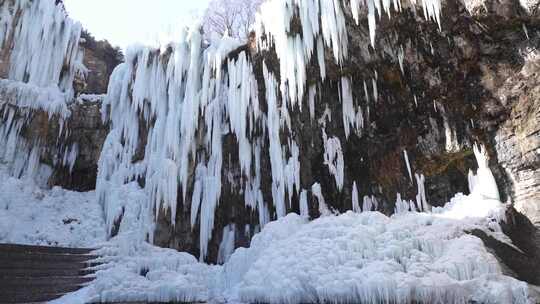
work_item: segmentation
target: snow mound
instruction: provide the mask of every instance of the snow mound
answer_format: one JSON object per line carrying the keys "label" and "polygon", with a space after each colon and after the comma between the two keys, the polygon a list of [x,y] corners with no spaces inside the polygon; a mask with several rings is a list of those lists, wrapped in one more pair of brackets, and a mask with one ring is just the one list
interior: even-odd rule
{"label": "snow mound", "polygon": [[13,243],[35,245],[46,245],[70,247],[91,247],[106,240],[106,234],[101,207],[96,201],[94,192],[82,193],[67,191],[55,186],[52,190],[43,190],[30,179],[17,179],[10,176],[9,171],[4,165],[0,164],[0,224],[0,243]]}
{"label": "snow mound", "polygon": [[[484,200],[479,195],[458,195],[443,208],[435,208],[433,213],[405,212],[388,217],[378,212],[347,213],[340,215],[329,215],[310,222],[306,217],[290,214],[266,225],[260,233],[253,238],[250,248],[238,248],[223,266],[213,266],[197,262],[196,258],[188,254],[155,247],[140,239],[140,233],[124,233],[105,244],[97,252],[105,263],[97,273],[97,279],[88,287],[55,303],[72,303],[128,301],[166,302],[170,301],[226,303],[468,303],[532,303],[527,284],[504,275],[498,261],[486,248],[480,239],[467,233],[470,229],[482,229],[497,237],[500,229],[496,216],[505,206],[499,202]],[[492,212],[462,214],[461,209],[468,205],[473,211],[478,205]]]}
{"label": "snow mound", "polygon": [[311,222],[293,213],[268,225],[253,240],[251,249],[238,249],[225,266],[221,278],[230,299],[248,303],[258,302],[271,303],[350,303],[354,302],[369,303],[466,303],[470,301],[478,301],[484,303],[528,303],[526,284],[503,275],[495,257],[490,254],[479,239],[464,232],[464,228],[482,225],[484,218],[476,221],[448,219],[439,216],[412,212],[391,217],[375,212],[356,213],[350,212],[342,215],[324,217]]}

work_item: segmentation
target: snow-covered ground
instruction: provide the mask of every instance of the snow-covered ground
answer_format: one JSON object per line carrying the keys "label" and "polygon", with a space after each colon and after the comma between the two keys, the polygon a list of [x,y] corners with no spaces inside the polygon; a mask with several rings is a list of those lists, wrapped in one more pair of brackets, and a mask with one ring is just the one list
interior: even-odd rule
{"label": "snow-covered ground", "polygon": [[0,243],[10,243],[78,247],[92,247],[106,240],[106,231],[101,207],[97,202],[94,192],[83,193],[68,191],[55,187],[50,190],[41,189],[32,179],[17,179],[10,176],[7,166],[0,163]]}
{"label": "snow-covered ground", "polygon": [[[484,246],[481,240],[465,232],[476,227],[487,231],[503,241],[509,242],[500,231],[497,223],[505,206],[476,192],[468,196],[458,194],[445,208],[437,208],[431,213],[406,212],[389,217],[377,212],[349,213],[327,216],[311,221],[294,213],[268,224],[253,240],[250,248],[238,248],[223,266],[206,265],[198,262],[194,256],[168,249],[157,248],[137,239],[137,234],[125,233],[105,244],[98,252],[106,263],[97,274],[97,279],[88,287],[54,303],[84,303],[90,301],[142,301],[154,302],[165,301],[231,303],[322,303],[326,302],[347,303],[355,302],[368,303],[466,303],[473,301],[484,303],[534,303],[530,297],[528,284],[504,275],[496,259]],[[463,213],[464,209],[472,210],[467,214]]]}
{"label": "snow-covered ground", "polygon": [[495,257],[487,251],[480,239],[465,233],[467,229],[492,227],[494,218],[478,217],[455,218],[455,210],[469,204],[484,203],[481,197],[459,195],[449,207],[432,214],[411,212],[388,217],[378,212],[348,213],[324,217],[311,221],[294,213],[268,224],[253,240],[250,248],[238,248],[223,266],[201,264],[192,255],[154,247],[144,242],[134,242],[135,237],[125,234],[106,244],[99,252],[107,263],[97,274],[97,280],[87,288],[63,298],[55,303],[84,303],[90,301],[164,301],[234,303],[321,303],[329,301],[339,303],[409,303],[416,300],[425,303],[467,303],[474,300],[483,303],[530,303],[527,284],[504,275]]}
{"label": "snow-covered ground", "polygon": [[489,303],[527,303],[527,284],[502,275],[496,258],[487,252],[480,239],[464,233],[463,228],[469,226],[482,226],[481,221],[471,219],[461,222],[429,214],[411,213],[387,217],[378,212],[354,213],[350,212],[339,216],[331,216],[308,222],[295,215],[289,215],[284,219],[269,225],[252,243],[252,248],[237,250],[220,275],[223,279],[226,297],[249,303],[257,302],[278,303],[320,303],[331,301],[350,303],[409,303],[417,301],[423,303],[465,303],[471,300]]}

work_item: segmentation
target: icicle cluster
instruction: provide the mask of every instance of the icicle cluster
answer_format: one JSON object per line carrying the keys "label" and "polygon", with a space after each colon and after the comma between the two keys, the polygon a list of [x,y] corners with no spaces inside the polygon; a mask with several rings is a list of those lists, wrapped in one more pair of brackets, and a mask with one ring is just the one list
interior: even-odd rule
{"label": "icicle cluster", "polygon": [[[291,113],[297,108],[301,111],[306,98],[312,123],[319,123],[323,135],[324,163],[335,180],[337,189],[342,190],[345,182],[345,163],[340,138],[332,134],[326,135],[325,124],[333,117],[329,106],[321,117],[316,117],[315,104],[320,97],[318,83],[307,87],[307,67],[315,55],[320,69],[321,82],[327,77],[325,51],[330,51],[336,64],[341,65],[348,56],[348,41],[345,12],[351,6],[354,19],[359,20],[359,1],[271,0],[263,4],[255,26],[258,50],[274,50],[279,60],[279,68],[262,62],[263,81],[257,83],[248,51],[240,50],[228,56],[242,44],[227,37],[221,38],[213,37],[207,46],[203,43],[199,29],[184,30],[178,42],[158,50],[135,46],[126,53],[126,63],[119,66],[112,75],[103,112],[104,119],[110,121],[112,128],[107,138],[100,158],[97,191],[105,210],[117,210],[106,206],[113,203],[112,189],[137,180],[145,180],[144,190],[149,199],[143,208],[149,230],[145,231],[152,239],[153,225],[162,211],[167,209],[170,220],[174,225],[179,200],[191,209],[191,227],[200,226],[200,258],[205,258],[214,226],[214,213],[220,201],[223,176],[228,176],[223,163],[230,157],[223,152],[224,136],[233,135],[236,141],[241,178],[235,180],[236,188],[244,195],[245,205],[258,213],[261,228],[273,218],[283,218],[291,208],[293,197],[298,198],[302,215],[309,218],[309,197],[316,199],[322,214],[331,213],[324,199],[321,185],[316,183],[309,189],[302,189],[300,182],[300,142],[292,129]],[[359,134],[364,126],[364,116],[369,117],[369,106],[365,112],[353,95],[351,78],[343,77],[338,84],[339,95],[342,106],[346,140],[353,133]],[[265,202],[261,190],[261,154],[268,150],[271,169],[271,186],[272,202]],[[372,210],[378,208],[376,197],[365,197],[361,207],[357,188],[354,201],[356,209]],[[366,99],[378,100],[377,72],[373,71],[370,90],[364,80]],[[390,14],[390,2],[371,1],[366,4]],[[259,88],[264,85],[263,93],[266,111],[261,110],[259,104]],[[427,9],[428,17],[438,16],[438,11]],[[301,27],[293,29],[291,25],[294,18]],[[435,7],[428,2],[424,1],[424,8]],[[114,218],[119,215],[114,212],[107,217]],[[396,1],[394,7],[402,7]]]}
{"label": "icicle cluster", "polygon": [[0,24],[0,42],[3,50],[10,50],[8,78],[14,80],[32,84],[43,88],[56,87],[62,92],[73,95],[73,82],[76,76],[84,77],[86,69],[82,63],[83,51],[78,47],[82,29],[81,24],[68,18],[62,5],[57,5],[54,1],[16,0],[4,2],[0,7],[0,14],[2,20]]}
{"label": "icicle cluster", "polygon": [[[272,0],[263,4],[261,11],[272,13],[260,14],[257,19],[259,42],[261,48],[269,48],[273,46],[280,61],[281,81],[281,92],[284,100],[289,101],[294,105],[302,100],[305,91],[306,73],[306,66],[310,61],[316,49],[319,64],[321,79],[326,77],[324,50],[325,45],[330,48],[337,63],[341,64],[346,57],[348,44],[347,39],[345,19],[340,0],[320,1],[306,1],[292,0],[278,1]],[[302,28],[301,33],[291,33],[291,22],[294,17],[299,17]]]}
{"label": "icicle cluster", "polygon": [[[141,178],[146,181],[145,190],[149,198],[148,204],[144,207],[149,221],[147,234],[153,236],[152,225],[161,210],[170,210],[170,220],[174,225],[178,201],[188,199],[188,190],[193,189],[191,196],[191,224],[200,223],[200,239],[201,259],[206,256],[208,242],[212,234],[214,223],[214,214],[220,200],[223,162],[222,141],[225,134],[234,134],[238,144],[238,157],[245,182],[245,204],[258,210],[261,226],[270,220],[267,208],[263,201],[260,189],[260,166],[261,140],[254,135],[256,126],[263,122],[258,102],[257,85],[246,52],[240,52],[237,58],[227,59],[229,53],[241,45],[229,37],[214,38],[209,48],[203,49],[202,37],[198,29],[184,31],[179,42],[160,50],[138,47],[128,49],[125,63],[116,68],[112,75],[103,112],[104,119],[109,119],[112,124],[112,129],[106,140],[99,163],[99,171],[97,189],[101,202],[105,205],[114,203],[109,195],[110,189]],[[147,134],[140,134],[141,127],[148,128]]]}
{"label": "icicle cluster", "polygon": [[[74,94],[73,83],[76,78],[83,79],[87,70],[82,63],[83,52],[79,45],[82,28],[80,24],[68,18],[61,4],[57,5],[55,1],[16,0],[0,3],[0,55],[7,59],[5,75],[0,75],[8,79],[0,79],[0,115],[2,116],[0,128],[0,159],[11,164],[13,176],[27,175],[33,177],[38,174],[42,149],[40,139],[29,142],[20,134],[39,110],[45,112],[50,120],[54,117],[58,118],[60,129],[58,136],[66,138],[69,132],[64,127],[66,119],[71,115],[67,104],[73,100]],[[78,153],[76,144],[59,144],[54,162],[62,165],[72,170]]]}
{"label": "icicle cluster", "polygon": [[[334,0],[323,1],[317,0],[271,0],[263,4],[261,11],[270,13],[263,13],[258,16],[257,23],[259,46],[265,50],[273,46],[280,61],[281,81],[281,90],[284,100],[290,101],[293,105],[302,101],[305,92],[306,68],[315,52],[316,53],[322,81],[326,78],[325,47],[330,49],[336,64],[341,65],[348,56],[348,41],[344,9],[350,9],[353,17],[358,25],[361,18],[361,6],[367,6],[367,14],[368,24],[372,46],[375,47],[375,40],[377,16],[381,17],[385,13],[391,17],[392,6],[395,11],[401,11],[402,7],[401,0],[369,0],[365,1],[355,0],[346,1]],[[440,18],[441,4],[440,0],[424,0],[422,6],[425,18],[433,20],[441,27]],[[294,32],[291,27],[294,18],[298,19],[302,29],[298,32]],[[417,0],[409,0],[413,7],[417,5]]]}
{"label": "icicle cluster", "polygon": [[[367,17],[371,41],[371,45],[375,48],[376,24],[377,14],[380,18],[385,12],[390,18],[391,16],[392,6],[395,11],[401,11],[402,7],[402,0],[369,0],[365,1],[357,0],[351,0],[350,3],[353,17],[358,25],[360,18],[360,8],[363,3],[367,6]],[[440,29],[441,25],[440,15],[441,7],[441,0],[423,0],[422,5],[424,16],[427,20],[430,19],[436,22]],[[417,0],[410,0],[410,3],[415,6],[417,5]]]}
{"label": "icicle cluster", "polygon": [[[99,163],[97,191],[105,210],[116,209],[105,207],[114,203],[111,189],[139,179],[145,179],[145,191],[150,200],[144,207],[149,237],[153,236],[153,225],[162,210],[169,210],[170,222],[176,223],[177,202],[189,200],[192,227],[200,225],[200,257],[205,258],[214,225],[214,213],[220,202],[223,170],[223,137],[229,134],[234,135],[238,148],[238,157],[242,179],[240,183],[246,206],[258,211],[260,227],[264,226],[272,217],[261,192],[261,153],[266,147],[269,151],[272,174],[272,201],[278,218],[286,215],[294,195],[300,195],[300,148],[293,138],[282,141],[282,131],[292,129],[287,105],[281,102],[281,89],[273,73],[263,63],[263,71],[267,112],[259,110],[258,89],[249,55],[244,51],[237,52],[234,58],[227,56],[241,44],[230,38],[214,38],[205,50],[198,28],[183,32],[179,42],[159,50],[141,47],[128,48],[125,63],[116,68],[111,77],[108,93],[103,109],[103,119],[111,121],[112,128],[106,140]],[[338,138],[332,138],[330,146],[336,151],[329,151],[329,164],[335,167],[336,181],[341,188],[343,184],[343,157]],[[106,215],[113,218],[119,215],[115,213]],[[147,129],[148,133],[140,134],[141,129]],[[305,203],[303,209],[307,215],[307,208]]]}
{"label": "icicle cluster", "polygon": [[353,182],[352,191],[352,208],[351,210],[356,213],[368,212],[373,211],[377,211],[379,207],[379,205],[377,200],[374,195],[370,196],[364,196],[362,201],[362,205],[360,205],[358,190],[356,182],[357,181]]}

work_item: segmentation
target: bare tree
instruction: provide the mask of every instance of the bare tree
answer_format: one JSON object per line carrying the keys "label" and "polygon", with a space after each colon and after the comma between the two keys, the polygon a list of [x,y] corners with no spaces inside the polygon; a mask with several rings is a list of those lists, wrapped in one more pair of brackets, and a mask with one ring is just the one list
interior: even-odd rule
{"label": "bare tree", "polygon": [[244,39],[248,38],[251,26],[255,20],[255,15],[259,7],[264,0],[211,0],[203,18],[203,25],[205,33],[208,35],[215,33],[221,36],[222,35],[227,32],[229,36]]}

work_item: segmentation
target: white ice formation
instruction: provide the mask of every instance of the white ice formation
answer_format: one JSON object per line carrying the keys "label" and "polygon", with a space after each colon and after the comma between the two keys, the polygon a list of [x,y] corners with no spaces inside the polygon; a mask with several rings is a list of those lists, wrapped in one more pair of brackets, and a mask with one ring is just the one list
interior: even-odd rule
{"label": "white ice formation", "polygon": [[[36,176],[40,168],[39,160],[43,151],[42,143],[37,139],[30,142],[20,134],[35,117],[36,112],[40,111],[44,113],[45,122],[54,116],[58,119],[59,129],[58,138],[66,138],[69,132],[65,123],[70,114],[68,103],[72,101],[74,96],[73,82],[76,78],[83,79],[87,69],[82,64],[83,52],[79,45],[82,28],[80,24],[68,18],[61,4],[57,5],[54,1],[16,0],[0,3],[0,58],[5,61],[0,61],[0,95],[4,98],[0,101],[0,115],[2,116],[0,128],[0,159],[12,164],[11,172],[15,176]],[[77,150],[72,143],[67,146],[59,146],[55,155],[58,163],[72,169],[77,156]]]}
{"label": "white ice formation", "polygon": [[[502,304],[510,303],[523,304],[533,303],[527,284],[505,275],[496,258],[486,249],[481,240],[464,232],[473,229],[491,230],[490,235],[505,240],[494,217],[504,208],[503,204],[474,193],[468,196],[458,194],[444,207],[434,209],[434,213],[402,212],[389,217],[377,212],[367,211],[360,213],[349,212],[339,215],[332,214],[310,221],[306,217],[290,214],[266,225],[262,231],[254,237],[249,248],[238,248],[221,267],[198,263],[194,257],[173,250],[153,247],[146,243],[134,243],[125,235],[115,239],[97,252],[107,264],[98,266],[101,270],[92,284],[79,292],[69,295],[56,303],[82,303],[106,301],[161,302],[173,301],[231,303],[320,303],[324,302],[347,303],[468,303],[472,302]],[[219,252],[226,255],[235,228],[227,226]],[[462,212],[478,205],[477,212]]]}
{"label": "white ice formation", "polygon": [[[103,115],[113,125],[100,158],[97,191],[104,206],[111,204],[111,189],[141,178],[146,182],[144,189],[150,199],[145,207],[147,233],[152,239],[154,223],[162,210],[169,210],[170,221],[175,224],[178,202],[188,200],[190,191],[191,226],[200,223],[200,256],[204,259],[214,225],[214,213],[220,202],[222,177],[224,169],[223,140],[229,134],[233,135],[237,142],[241,177],[240,186],[247,206],[258,212],[261,228],[271,219],[284,217],[291,208],[293,197],[301,198],[302,215],[307,216],[307,193],[301,190],[299,144],[291,129],[291,113],[297,109],[308,108],[313,123],[318,92],[317,85],[307,87],[307,67],[315,51],[322,81],[326,78],[325,50],[329,49],[338,66],[348,57],[348,41],[344,11],[351,5],[355,19],[359,16],[359,2],[325,1],[272,0],[263,4],[255,26],[259,51],[274,49],[279,60],[279,79],[276,75],[276,67],[269,68],[266,62],[262,63],[264,83],[257,83],[249,51],[239,50],[230,59],[228,54],[242,45],[228,37],[211,39],[206,47],[198,28],[184,31],[178,42],[156,49],[133,47],[127,51],[126,62],[117,68],[112,75]],[[364,112],[353,96],[351,79],[342,77],[339,87],[346,137],[364,128]],[[342,144],[338,136],[327,136],[323,128],[324,162],[335,179],[337,190],[344,187],[344,162]],[[264,149],[270,152],[272,202],[264,201],[261,189],[261,154]],[[438,1],[424,1],[423,5],[427,17],[438,19]],[[323,212],[329,213],[320,186],[311,189]],[[384,11],[390,14],[390,2],[368,1],[367,6],[377,8],[379,15]],[[261,85],[265,87],[263,96],[268,110],[262,111],[259,102],[259,91]],[[301,32],[292,32],[290,26],[294,18],[300,18]],[[375,100],[378,96],[375,70],[372,81]],[[321,121],[331,118],[331,112],[325,112]],[[374,197],[368,207],[376,207]],[[147,128],[148,132],[140,134],[141,128]],[[306,98],[308,107],[303,107]],[[396,1],[393,6],[401,7]]]}
{"label": "white ice formation", "polygon": [[[351,207],[354,211],[339,215],[327,205],[321,184],[302,185],[300,155],[304,144],[292,128],[295,111],[308,108],[312,126],[321,129],[325,165],[340,191],[345,187],[344,141],[364,128],[364,115],[369,122],[370,107],[362,108],[352,90],[353,80],[346,75],[336,82],[345,134],[330,134],[325,125],[334,116],[326,100],[321,100],[320,84],[308,84],[307,68],[312,59],[318,62],[320,81],[327,78],[327,57],[340,67],[348,59],[349,47],[345,17],[349,8],[357,24],[366,10],[371,43],[375,47],[377,18],[403,8],[401,1],[357,0],[271,0],[265,3],[256,25],[259,51],[275,49],[280,67],[261,62],[262,82],[257,82],[254,64],[248,50],[239,49],[243,44],[228,37],[214,37],[206,44],[198,28],[185,30],[176,42],[159,49],[135,46],[126,51],[126,62],[115,69],[103,107],[103,119],[111,125],[100,159],[96,193],[105,213],[108,233],[119,217],[126,217],[119,229],[124,232],[98,250],[103,262],[94,282],[65,303],[110,301],[187,302],[210,301],[284,303],[328,302],[403,303],[417,302],[428,303],[528,303],[527,285],[503,275],[498,263],[478,239],[465,233],[468,228],[492,229],[493,236],[501,237],[497,221],[504,218],[504,209],[483,148],[474,148],[479,167],[476,175],[470,173],[471,196],[457,195],[444,208],[431,208],[427,201],[424,175],[414,174],[417,185],[416,202],[404,200],[398,193],[394,216],[388,217],[376,211],[382,209],[376,197],[364,195],[362,201],[356,181],[352,186]],[[0,127],[0,157],[8,162],[13,175],[40,174],[40,142],[29,143],[20,135],[36,110],[61,119],[59,137],[70,133],[63,123],[70,115],[69,104],[74,98],[73,81],[85,73],[79,46],[81,26],[67,18],[61,6],[52,1],[12,0],[0,4],[0,40],[3,52],[9,50],[9,66],[0,84],[2,123]],[[250,247],[234,250],[237,235],[241,235],[242,228],[230,223],[223,231],[217,258],[224,266],[212,266],[200,263],[191,255],[154,247],[142,240],[153,237],[155,224],[160,216],[167,216],[174,226],[180,202],[190,210],[190,227],[199,225],[200,259],[205,259],[214,227],[214,216],[221,201],[223,177],[230,159],[223,143],[232,137],[236,144],[240,175],[236,182],[247,206],[257,213],[262,231],[254,237]],[[79,147],[76,142],[60,148],[57,162],[73,170]],[[268,151],[271,170],[271,201],[265,201],[260,187],[264,176],[261,158]],[[441,0],[426,0],[421,2],[425,17],[440,23]],[[377,71],[372,78],[363,80],[365,99],[380,102]],[[301,216],[290,214],[294,197],[298,198]],[[309,223],[310,212],[316,204],[322,217]],[[405,151],[409,179],[414,176]],[[291,29],[295,17],[300,28]]]}
{"label": "white ice formation", "polygon": [[[257,83],[254,63],[248,49],[240,49],[242,43],[228,37],[214,37],[205,42],[198,27],[183,31],[177,41],[157,49],[135,45],[127,50],[125,61],[112,74],[102,110],[103,120],[111,126],[100,157],[96,191],[105,211],[109,230],[122,211],[116,189],[144,180],[140,210],[145,235],[152,241],[155,224],[161,214],[169,217],[171,223],[176,224],[179,202],[190,209],[192,227],[200,226],[200,258],[205,259],[214,226],[214,215],[220,203],[223,176],[231,156],[224,153],[225,137],[232,135],[237,146],[240,175],[237,183],[246,205],[258,214],[260,228],[273,219],[284,217],[291,210],[294,198],[299,200],[302,213],[307,217],[310,205],[317,201],[321,214],[331,214],[319,182],[307,190],[302,190],[300,154],[302,144],[292,128],[293,111],[308,109],[313,124],[319,122],[324,146],[324,163],[335,180],[335,187],[341,192],[345,182],[344,140],[362,130],[371,110],[358,102],[361,96],[354,96],[352,78],[343,76],[337,85],[345,134],[327,134],[326,121],[333,118],[329,106],[322,115],[315,113],[315,103],[321,103],[318,84],[308,85],[307,67],[315,55],[322,82],[326,77],[326,51],[339,67],[348,59],[349,44],[345,19],[348,9],[357,23],[366,8],[371,39],[374,47],[377,16],[401,11],[402,3],[376,0],[366,1],[270,0],[264,4],[255,26],[258,51],[274,50],[279,60],[279,67],[262,62],[263,83]],[[0,91],[19,107],[42,110],[50,116],[60,117],[60,136],[68,136],[68,128],[63,129],[63,121],[70,117],[69,105],[74,95],[73,84],[76,77],[84,77],[85,70],[79,45],[81,26],[67,17],[62,6],[52,1],[15,0],[0,6],[2,19],[0,42],[11,47],[8,79],[0,82]],[[20,176],[31,167],[36,172],[41,154],[39,143],[26,143],[20,134],[31,114],[22,115],[4,104],[2,113],[5,121],[0,127],[0,140],[6,143],[2,156],[14,164],[14,172]],[[262,178],[261,157],[267,150],[269,155],[271,170],[271,201],[265,201],[261,189]],[[72,170],[77,157],[78,144],[70,143],[59,148],[58,163]],[[375,196],[365,196],[360,207],[360,194],[354,186],[353,208],[357,211],[377,210],[379,206]],[[371,79],[363,80],[366,99],[379,100],[377,70]],[[440,1],[426,0],[422,4],[425,16],[439,23]],[[422,178],[418,177],[418,210],[427,210]],[[22,159],[15,159],[13,151],[22,151],[28,151]],[[300,27],[293,30],[291,26],[296,19]],[[266,109],[262,110],[261,96]]]}

